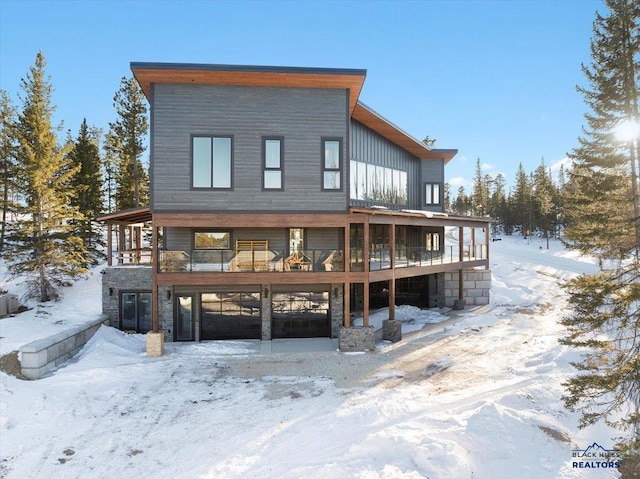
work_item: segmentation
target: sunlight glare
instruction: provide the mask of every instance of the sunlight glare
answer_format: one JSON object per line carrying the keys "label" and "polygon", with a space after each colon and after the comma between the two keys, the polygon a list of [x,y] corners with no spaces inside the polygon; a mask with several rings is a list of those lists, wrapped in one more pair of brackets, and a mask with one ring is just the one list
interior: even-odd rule
{"label": "sunlight glare", "polygon": [[640,124],[636,121],[628,119],[617,125],[614,132],[617,139],[621,141],[629,142],[639,137],[640,137]]}

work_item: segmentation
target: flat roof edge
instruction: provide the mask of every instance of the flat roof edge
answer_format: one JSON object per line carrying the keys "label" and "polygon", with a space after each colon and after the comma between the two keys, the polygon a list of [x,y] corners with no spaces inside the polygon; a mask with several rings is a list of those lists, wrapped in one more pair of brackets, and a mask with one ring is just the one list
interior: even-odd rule
{"label": "flat roof edge", "polygon": [[272,66],[248,65],[212,64],[188,63],[139,62],[130,62],[130,66],[131,70],[159,70],[192,71],[217,71],[240,72],[273,73],[316,74],[335,75],[366,76],[367,69],[338,68],[308,67]]}

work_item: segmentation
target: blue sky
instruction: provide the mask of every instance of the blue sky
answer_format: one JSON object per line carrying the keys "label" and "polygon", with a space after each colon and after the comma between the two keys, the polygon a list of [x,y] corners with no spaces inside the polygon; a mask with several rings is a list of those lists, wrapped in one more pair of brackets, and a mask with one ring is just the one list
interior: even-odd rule
{"label": "blue sky", "polygon": [[437,140],[436,148],[457,148],[459,152],[446,169],[453,190],[472,179],[477,157],[488,174],[504,173],[510,184],[521,161],[527,171],[534,171],[543,156],[547,165],[558,164],[577,143],[586,107],[574,86],[586,85],[580,63],[589,63],[589,43],[596,10],[605,13],[603,2],[588,0],[419,1],[287,2],[253,1],[222,2],[214,1],[24,1],[0,0],[0,85],[19,105],[20,78],[25,76],[39,49],[45,53],[54,89],[55,119],[75,135],[84,117],[92,125],[106,128],[116,117],[111,101],[122,76],[131,76],[130,61],[364,68],[368,72],[360,100],[419,140],[428,135]]}

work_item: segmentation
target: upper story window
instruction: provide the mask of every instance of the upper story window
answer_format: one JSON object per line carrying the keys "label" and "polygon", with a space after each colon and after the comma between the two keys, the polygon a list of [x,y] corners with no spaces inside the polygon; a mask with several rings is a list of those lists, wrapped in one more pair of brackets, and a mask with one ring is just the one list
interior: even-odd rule
{"label": "upper story window", "polygon": [[342,187],[342,179],[341,175],[342,165],[342,139],[324,138],[322,140],[322,190],[340,190]]}
{"label": "upper story window", "polygon": [[231,189],[232,185],[232,168],[233,164],[232,149],[232,137],[218,136],[192,136],[192,184],[193,188],[210,188]]}
{"label": "upper story window", "polygon": [[263,189],[268,190],[283,190],[283,165],[284,141],[282,137],[264,137],[262,150],[263,154]]}
{"label": "upper story window", "polygon": [[440,183],[425,183],[425,205],[440,205]]}
{"label": "upper story window", "polygon": [[362,162],[351,159],[350,168],[351,186],[350,191],[351,199],[405,205],[407,202],[407,173],[403,171]]}

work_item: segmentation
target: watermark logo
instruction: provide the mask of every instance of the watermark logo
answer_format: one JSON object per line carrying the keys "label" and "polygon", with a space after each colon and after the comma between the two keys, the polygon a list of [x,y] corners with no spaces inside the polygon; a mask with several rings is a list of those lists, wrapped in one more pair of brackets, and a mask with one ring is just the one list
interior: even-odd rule
{"label": "watermark logo", "polygon": [[572,451],[572,468],[583,469],[616,469],[620,467],[620,459],[621,455],[619,450],[613,449],[606,449],[595,442],[585,449],[577,449]]}

